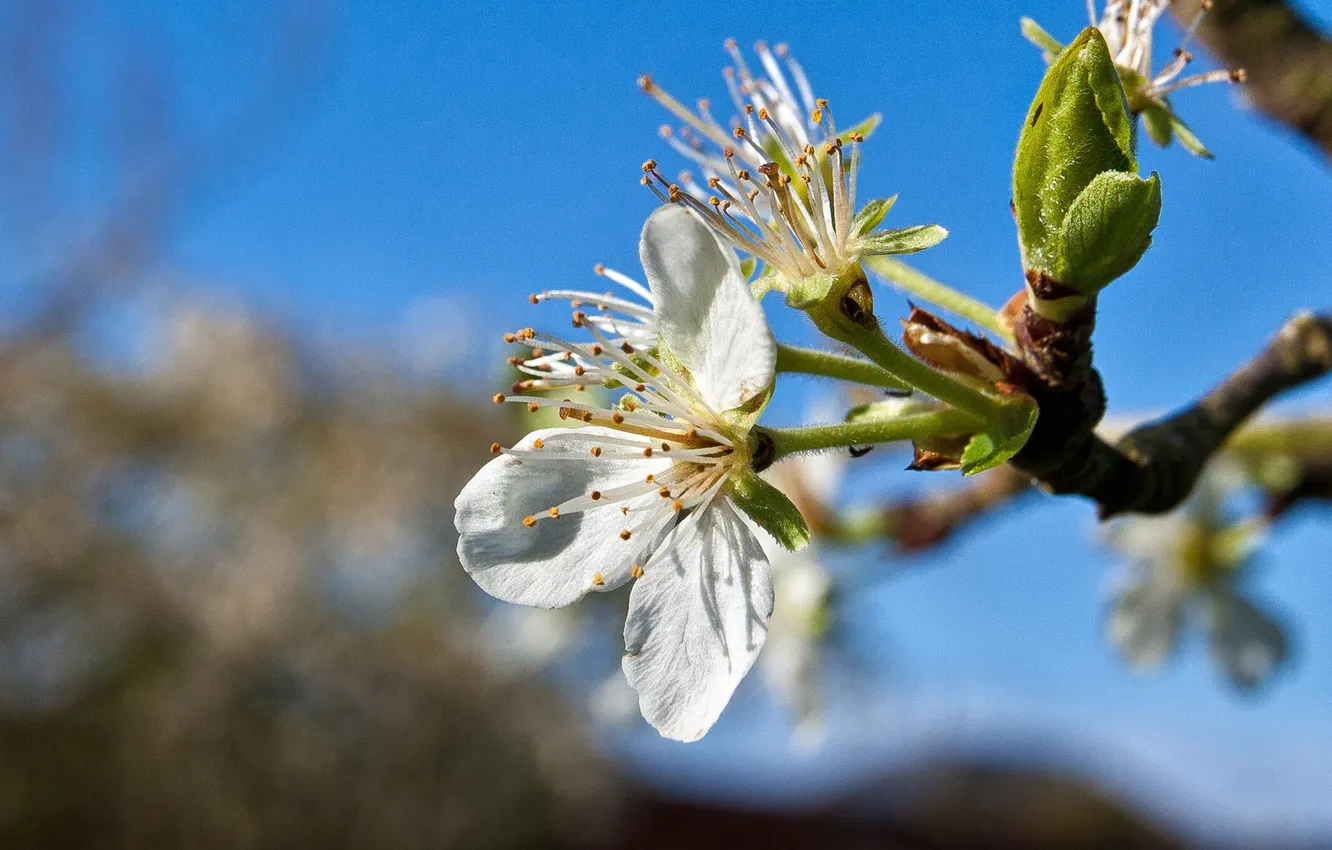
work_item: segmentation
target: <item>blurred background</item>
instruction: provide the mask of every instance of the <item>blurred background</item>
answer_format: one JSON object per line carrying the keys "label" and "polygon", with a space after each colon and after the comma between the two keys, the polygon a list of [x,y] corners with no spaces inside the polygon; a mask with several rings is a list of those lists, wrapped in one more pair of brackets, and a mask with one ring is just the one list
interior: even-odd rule
{"label": "blurred background", "polygon": [[[843,122],[882,112],[860,176],[862,198],[902,194],[889,224],[943,223],[953,235],[916,265],[996,305],[1021,286],[1008,203],[1012,145],[1044,66],[1016,24],[1027,13],[1065,41],[1087,23],[1080,0],[1000,4],[897,3],[833,8],[791,3],[672,4],[260,2],[182,3],[4,0],[0,15],[0,553],[0,844],[6,847],[597,847],[1332,846],[1332,517],[1311,509],[1288,518],[1263,552],[1255,593],[1288,624],[1295,657],[1277,680],[1252,695],[1230,689],[1195,645],[1154,676],[1135,675],[1103,641],[1103,613],[1114,565],[1087,504],[1032,495],[914,555],[879,546],[818,552],[834,581],[835,616],[813,659],[809,712],[751,675],[708,738],[687,746],[659,739],[617,684],[621,601],[599,599],[570,614],[530,615],[493,606],[467,579],[455,559],[451,501],[497,440],[513,441],[520,425],[487,399],[508,384],[501,333],[526,324],[564,325],[559,309],[530,307],[527,293],[548,287],[599,288],[594,262],[637,275],[637,233],[656,200],[636,182],[644,158],[681,168],[657,132],[666,115],[634,85],[644,71],[682,99],[726,104],[723,40],[786,42]],[[1162,172],[1166,209],[1148,259],[1102,298],[1097,355],[1115,413],[1144,414],[1180,405],[1253,353],[1294,309],[1329,306],[1332,179],[1324,152],[1246,105],[1236,88],[1209,86],[1179,94],[1175,105],[1218,159],[1143,146],[1143,169]],[[908,458],[881,451],[848,465],[838,501],[870,504],[916,498],[959,482],[900,470]],[[784,386],[767,421],[791,424],[842,400],[798,380]],[[793,311],[771,310],[779,339],[816,342]],[[1283,410],[1326,408],[1327,387],[1296,394]],[[1332,2],[1296,3],[1310,23],[1328,29]],[[1168,51],[1181,31],[1167,22],[1157,39]]]}

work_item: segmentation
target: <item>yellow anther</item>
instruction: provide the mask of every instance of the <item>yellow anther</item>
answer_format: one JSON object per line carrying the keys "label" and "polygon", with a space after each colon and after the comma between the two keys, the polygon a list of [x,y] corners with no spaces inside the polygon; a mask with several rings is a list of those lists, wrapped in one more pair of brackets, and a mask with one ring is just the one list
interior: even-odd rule
{"label": "yellow anther", "polygon": [[552,518],[560,518],[560,512],[558,507],[551,507],[548,512],[549,516]]}
{"label": "yellow anther", "polygon": [[647,483],[655,483],[656,479],[654,474],[646,474],[645,481]]}
{"label": "yellow anther", "polygon": [[501,452],[502,448],[501,444],[498,442],[493,442],[490,447],[490,452],[493,454],[497,454]]}
{"label": "yellow anther", "polygon": [[527,405],[527,409],[529,413],[534,413],[538,411],[540,407],[539,403],[535,402],[529,402]]}
{"label": "yellow anther", "polygon": [[663,498],[670,498],[670,492],[669,487],[663,486],[658,490],[658,495]]}
{"label": "yellow anther", "polygon": [[523,524],[528,527],[533,527],[536,523],[536,518],[533,516],[528,516],[523,519]]}
{"label": "yellow anther", "polygon": [[600,587],[605,585],[604,578],[602,573],[596,573],[592,579],[593,585]]}
{"label": "yellow anther", "polygon": [[493,397],[494,403],[499,404],[504,402],[505,398],[504,394],[500,393],[496,393]]}
{"label": "yellow anther", "polygon": [[589,494],[590,498],[594,501],[598,501],[601,499],[602,495],[600,491],[594,490]]}
{"label": "yellow anther", "polygon": [[644,173],[651,173],[655,171],[657,167],[657,163],[655,160],[649,159],[642,164],[642,169]]}
{"label": "yellow anther", "polygon": [[618,425],[623,423],[625,420],[624,415],[618,412],[613,413],[611,418],[613,423]]}
{"label": "yellow anther", "polygon": [[593,446],[590,450],[591,455],[594,457],[600,457],[602,453],[601,447],[597,446]]}
{"label": "yellow anther", "polygon": [[504,342],[511,344],[516,342],[517,338],[514,333],[504,333]]}
{"label": "yellow anther", "polygon": [[683,507],[683,503],[679,500],[674,500],[672,503],[672,510],[676,512],[681,511]]}
{"label": "yellow anther", "polygon": [[636,579],[641,578],[644,573],[644,571],[642,567],[636,564],[634,564],[631,569],[631,574],[632,578]]}
{"label": "yellow anther", "polygon": [[623,540],[628,540],[632,537],[630,530],[625,529],[620,532],[619,536]]}
{"label": "yellow anther", "polygon": [[645,458],[651,458],[653,455],[653,450],[650,446],[643,449],[642,453]]}
{"label": "yellow anther", "polygon": [[640,89],[646,93],[651,93],[656,89],[655,84],[650,75],[644,74],[639,76],[637,82]]}
{"label": "yellow anther", "polygon": [[533,441],[533,449],[542,449],[544,446],[544,441],[540,438],[538,438]]}

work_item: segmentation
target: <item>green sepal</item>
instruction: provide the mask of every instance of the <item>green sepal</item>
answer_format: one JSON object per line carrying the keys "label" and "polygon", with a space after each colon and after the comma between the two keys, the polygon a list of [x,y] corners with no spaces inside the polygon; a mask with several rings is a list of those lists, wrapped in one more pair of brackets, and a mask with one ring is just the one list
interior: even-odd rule
{"label": "green sepal", "polygon": [[810,533],[806,522],[796,506],[780,491],[751,470],[746,469],[731,480],[731,494],[736,504],[758,525],[770,534],[786,549],[793,552],[798,551],[810,542]]}
{"label": "green sepal", "polygon": [[1151,235],[1159,220],[1161,209],[1160,178],[1155,172],[1146,180],[1133,173],[1106,171],[1096,176],[1073,203],[1057,236],[1055,258],[1051,272],[1060,283],[1086,296],[1092,295],[1135,266],[1151,243]]}
{"label": "green sepal", "polygon": [[1193,132],[1172,110],[1168,114],[1170,127],[1173,131],[1174,135],[1189,152],[1197,156],[1208,159],[1215,159],[1214,155]]}
{"label": "green sepal", "polygon": [[749,280],[756,270],[758,262],[755,257],[751,256],[743,259],[740,263],[740,269],[741,275],[744,280]]}
{"label": "green sepal", "polygon": [[752,297],[759,301],[769,292],[775,290],[784,291],[783,279],[771,267],[765,267],[764,273],[749,283]]}
{"label": "green sepal", "polygon": [[784,289],[786,296],[786,304],[794,309],[807,310],[823,302],[827,297],[835,282],[835,278],[831,275],[825,274],[816,274],[788,284]]}
{"label": "green sepal", "polygon": [[1170,117],[1168,110],[1161,106],[1153,105],[1142,111],[1141,115],[1145,131],[1151,140],[1160,147],[1167,147],[1171,142],[1173,135]]}
{"label": "green sepal", "polygon": [[853,221],[851,229],[852,239],[857,238],[873,230],[883,219],[897,200],[897,194],[887,198],[871,200],[862,208]]}
{"label": "green sepal", "polygon": [[965,447],[961,459],[961,470],[964,475],[972,475],[989,470],[1011,459],[1027,442],[1037,421],[1039,410],[1035,402],[1028,398],[1023,400],[1021,407],[1014,407],[1002,422],[994,423],[990,429],[974,435]]}
{"label": "green sepal", "polygon": [[1028,17],[1021,17],[1020,22],[1021,32],[1026,39],[1042,50],[1047,64],[1051,63],[1064,50],[1064,45],[1057,40],[1032,19]]}
{"label": "green sepal", "polygon": [[1013,201],[1025,269],[1052,270],[1059,231],[1075,199],[1098,174],[1107,171],[1137,172],[1137,163],[1134,151],[1134,128],[1119,76],[1100,31],[1089,26],[1050,66],[1029,109],[1018,144],[1014,170]]}
{"label": "green sepal", "polygon": [[855,253],[862,255],[894,255],[915,253],[937,245],[948,236],[948,231],[941,226],[931,224],[895,229],[888,229],[872,232],[856,240]]}
{"label": "green sepal", "polygon": [[843,128],[839,135],[844,138],[849,138],[851,134],[859,134],[867,140],[881,122],[883,117],[878,113],[874,113],[849,128]]}

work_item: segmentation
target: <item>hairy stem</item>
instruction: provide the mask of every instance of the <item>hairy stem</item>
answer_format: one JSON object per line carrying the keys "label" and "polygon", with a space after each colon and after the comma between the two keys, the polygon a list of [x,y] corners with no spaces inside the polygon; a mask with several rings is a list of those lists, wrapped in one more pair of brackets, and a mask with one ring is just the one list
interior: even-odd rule
{"label": "hairy stem", "polygon": [[1006,406],[1001,399],[971,384],[948,375],[917,359],[891,342],[883,332],[872,312],[872,299],[866,283],[859,294],[862,299],[869,299],[870,309],[855,309],[855,301],[848,307],[846,298],[837,309],[824,304],[807,311],[816,326],[828,336],[852,346],[892,375],[914,388],[969,414],[983,422],[1001,421],[1006,416]]}
{"label": "hairy stem", "polygon": [[885,419],[792,428],[760,428],[756,430],[771,442],[774,460],[795,453],[817,450],[912,440],[932,437],[964,434],[976,430],[980,424],[976,418],[955,409],[943,409],[918,413],[912,413]]}
{"label": "hairy stem", "polygon": [[894,390],[910,390],[908,386],[872,362],[835,353],[781,344],[777,345],[777,358],[776,371],[781,372],[811,374]]}
{"label": "hairy stem", "polygon": [[999,321],[998,311],[986,304],[925,275],[903,262],[887,255],[863,258],[863,262],[872,270],[885,278],[898,288],[944,310],[969,321],[993,334],[1009,345],[1015,344],[1012,332]]}

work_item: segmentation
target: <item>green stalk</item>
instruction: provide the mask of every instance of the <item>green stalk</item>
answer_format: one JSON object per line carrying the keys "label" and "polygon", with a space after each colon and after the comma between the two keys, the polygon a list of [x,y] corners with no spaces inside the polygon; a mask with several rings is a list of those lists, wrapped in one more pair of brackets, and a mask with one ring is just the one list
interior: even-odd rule
{"label": "green stalk", "polygon": [[811,374],[894,390],[908,390],[908,386],[872,362],[835,353],[778,344],[776,370],[780,372]]}
{"label": "green stalk", "polygon": [[806,451],[909,440],[969,433],[978,430],[981,424],[976,418],[956,409],[944,409],[917,413],[912,413],[885,419],[826,425],[789,428],[759,428],[772,442],[776,459],[791,454]]}
{"label": "green stalk", "polygon": [[864,264],[902,290],[944,310],[984,328],[1011,346],[1015,344],[1012,333],[998,321],[998,311],[988,305],[925,275],[903,262],[887,255],[875,255],[861,258]]}
{"label": "green stalk", "polygon": [[1006,407],[1000,399],[970,384],[946,374],[913,357],[890,341],[871,317],[871,326],[858,324],[835,308],[820,304],[807,313],[821,331],[833,338],[851,345],[896,378],[986,423],[1002,422],[1008,418]]}

